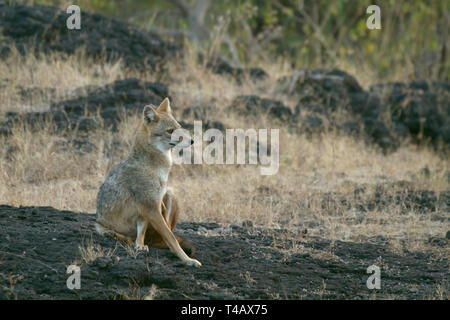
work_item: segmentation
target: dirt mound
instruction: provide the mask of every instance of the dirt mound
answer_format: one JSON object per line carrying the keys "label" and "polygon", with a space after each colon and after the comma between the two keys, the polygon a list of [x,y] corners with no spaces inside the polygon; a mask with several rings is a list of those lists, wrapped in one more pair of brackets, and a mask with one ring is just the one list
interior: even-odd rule
{"label": "dirt mound", "polygon": [[[450,146],[450,110],[449,106],[450,96],[450,84],[446,82],[435,82],[415,81],[408,83],[386,83],[372,86],[369,91],[363,90],[354,77],[341,70],[305,70],[301,69],[288,76],[279,78],[275,92],[297,96],[299,101],[295,109],[296,120],[299,127],[306,127],[307,131],[311,123],[315,123],[314,127],[324,130],[326,126],[320,123],[326,122],[329,129],[336,129],[347,134],[364,137],[368,141],[378,144],[384,151],[396,149],[406,137],[418,143],[430,141],[437,147],[442,141],[445,145]],[[344,112],[348,114],[346,122],[339,118],[339,112]]]}
{"label": "dirt mound", "polygon": [[271,118],[290,121],[293,115],[290,109],[281,102],[276,100],[261,98],[257,96],[253,95],[246,95],[244,96],[239,96],[234,99],[229,107],[229,111],[235,112],[241,115],[257,117],[262,116],[268,116]]}
{"label": "dirt mound", "polygon": [[428,190],[419,190],[415,191],[406,189],[402,190],[392,190],[391,184],[378,184],[373,193],[363,199],[360,194],[366,192],[365,187],[363,186],[355,190],[353,203],[349,202],[347,197],[341,194],[334,192],[323,194],[324,198],[321,202],[322,209],[349,210],[354,209],[361,213],[361,217],[365,219],[368,212],[381,211],[390,208],[401,214],[406,215],[412,211],[419,212],[423,214],[431,214],[433,219],[445,222],[448,219],[444,216],[435,214],[434,213],[441,210],[445,210],[450,207],[450,192],[442,192],[438,193]]}
{"label": "dirt mound", "polygon": [[138,67],[148,66],[154,68],[160,65],[177,52],[177,47],[162,40],[157,34],[140,30],[131,24],[123,22],[98,14],[93,14],[83,11],[81,13],[81,30],[69,30],[66,25],[66,21],[69,16],[66,12],[54,7],[38,5],[30,6],[19,4],[8,5],[0,2],[0,29],[6,38],[0,41],[0,56],[7,55],[11,50],[12,42],[21,54],[34,50],[36,55],[57,51],[72,54],[78,49],[84,49],[87,56],[100,57],[106,56],[108,60],[115,60],[122,58],[127,66]]}
{"label": "dirt mound", "polygon": [[[0,56],[7,56],[11,51],[11,42],[21,54],[32,51],[37,55],[50,53],[54,51],[72,54],[78,49],[84,49],[88,57],[105,57],[112,62],[121,58],[127,66],[142,68],[148,66],[154,69],[165,63],[170,58],[182,53],[179,45],[162,40],[158,34],[141,30],[133,25],[99,14],[93,14],[83,11],[81,13],[81,30],[69,30],[66,26],[67,19],[70,15],[56,7],[37,5],[29,6],[21,4],[8,5],[0,2],[0,29],[6,38],[0,41]],[[248,79],[254,82],[264,80],[269,76],[262,68],[241,68],[233,66],[221,57],[214,57],[209,59],[205,65],[215,73],[232,77],[238,84]],[[205,61],[203,55],[199,53],[199,62]]]}
{"label": "dirt mound", "polygon": [[[289,76],[281,77],[278,81],[278,88],[277,90],[287,94],[298,94],[307,93],[308,86],[312,87],[317,91],[323,90],[323,93],[330,92],[335,92],[335,98],[339,98],[344,94],[362,92],[363,90],[354,77],[343,71],[335,69],[331,70],[318,69],[312,70],[299,69]],[[334,105],[338,103],[338,99],[332,101]],[[323,94],[321,98],[326,97]]]}
{"label": "dirt mound", "polygon": [[[395,132],[408,132],[413,138],[417,142],[428,139],[437,144],[441,141],[447,145],[450,145],[450,82],[436,82],[414,81],[409,83],[392,83],[378,84],[370,87],[370,93],[379,97],[381,102],[379,109],[383,111],[387,114],[389,120],[394,123]],[[384,109],[380,108],[384,105]]]}
{"label": "dirt mound", "polygon": [[0,128],[0,132],[6,134],[10,133],[13,122],[20,119],[32,125],[39,122],[37,120],[49,118],[54,121],[58,129],[75,128],[82,132],[85,132],[99,127],[103,121],[104,127],[115,126],[119,120],[122,112],[136,112],[141,109],[144,105],[151,104],[158,105],[164,98],[169,96],[168,89],[165,84],[158,82],[145,82],[132,77],[124,80],[118,80],[113,83],[100,87],[86,87],[78,89],[74,94],[75,98],[53,103],[51,105],[51,110],[46,112],[27,113],[23,115],[12,113],[7,113],[7,119]]}
{"label": "dirt mound", "polygon": [[[115,129],[123,114],[128,113],[134,114],[142,109],[144,105],[151,104],[158,105],[166,97],[170,97],[168,87],[162,82],[147,82],[134,78],[122,79],[101,87],[92,86],[79,88],[72,93],[74,98],[52,103],[48,112],[31,112],[23,114],[12,112],[7,113],[5,118],[0,120],[0,134],[7,135],[11,134],[15,122],[24,122],[33,128],[44,120],[53,122],[57,130],[76,129],[81,135],[102,127]],[[224,131],[226,126],[220,121],[205,119],[199,111],[202,108],[186,108],[183,113],[183,117],[194,116],[194,119],[203,121],[203,129],[215,128]],[[18,86],[17,90],[24,99],[32,100],[34,94],[45,94],[50,96],[54,90],[50,88],[22,88]],[[193,124],[179,120],[180,124],[187,129],[193,129]],[[175,111],[177,106],[172,106]]]}
{"label": "dirt mound", "polygon": [[[196,258],[204,264],[201,268],[186,267],[167,250],[151,249],[149,253],[138,253],[114,240],[98,236],[93,230],[94,216],[58,210],[50,207],[15,207],[0,205],[0,299],[102,299],[143,298],[156,286],[155,299],[277,299],[281,298],[300,299],[323,298],[359,299],[373,297],[374,291],[368,289],[366,283],[368,276],[366,270],[371,264],[381,267],[381,289],[376,291],[376,298],[424,298],[433,293],[436,288],[448,275],[448,262],[444,259],[431,261],[427,253],[409,252],[393,253],[385,240],[381,238],[370,243],[334,242],[317,238],[301,238],[300,233],[284,230],[268,230],[252,227],[251,224],[222,226],[212,223],[180,223],[176,232],[192,242],[197,248]],[[67,267],[73,263],[81,267],[81,288],[73,290],[67,288]],[[446,246],[445,240],[434,242],[436,246]]]}
{"label": "dirt mound", "polygon": [[[211,57],[206,64],[207,67],[217,74],[231,77],[239,84],[240,84],[247,80],[254,82],[264,81],[269,77],[266,71],[259,67],[247,68],[234,67],[228,62],[224,59],[216,56],[217,57]],[[204,60],[203,55],[199,54],[199,62],[203,63]]]}

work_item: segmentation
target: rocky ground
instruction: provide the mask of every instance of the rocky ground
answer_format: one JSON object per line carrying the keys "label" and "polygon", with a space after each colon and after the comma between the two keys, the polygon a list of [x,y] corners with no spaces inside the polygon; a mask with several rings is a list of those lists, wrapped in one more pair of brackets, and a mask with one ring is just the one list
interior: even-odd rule
{"label": "rocky ground", "polygon": [[[94,215],[60,211],[50,207],[15,207],[0,205],[0,299],[110,299],[143,298],[153,291],[153,298],[158,299],[359,299],[375,298],[418,299],[433,297],[449,276],[447,258],[437,259],[435,255],[419,252],[393,252],[385,239],[380,237],[371,242],[348,242],[311,238],[301,230],[263,230],[246,223],[242,225],[220,226],[213,223],[180,223],[177,232],[193,243],[198,248],[194,256],[204,264],[200,269],[185,266],[167,250],[151,249],[149,253],[143,252],[136,253],[132,248],[96,234],[93,228]],[[67,266],[75,264],[81,267],[81,289],[67,289]],[[369,275],[365,272],[370,265],[379,266],[381,271],[381,289],[369,290],[366,285]],[[433,239],[432,245],[439,249],[445,249],[449,239]]]}

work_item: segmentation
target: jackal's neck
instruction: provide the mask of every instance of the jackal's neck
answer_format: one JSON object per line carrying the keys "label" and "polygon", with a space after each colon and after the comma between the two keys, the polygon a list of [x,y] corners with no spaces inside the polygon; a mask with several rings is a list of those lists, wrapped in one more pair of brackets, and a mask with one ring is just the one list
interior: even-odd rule
{"label": "jackal's neck", "polygon": [[170,169],[172,162],[171,150],[166,150],[154,145],[150,144],[143,145],[139,143],[135,143],[130,153],[129,158],[137,160],[143,162],[148,162],[149,165],[162,167]]}

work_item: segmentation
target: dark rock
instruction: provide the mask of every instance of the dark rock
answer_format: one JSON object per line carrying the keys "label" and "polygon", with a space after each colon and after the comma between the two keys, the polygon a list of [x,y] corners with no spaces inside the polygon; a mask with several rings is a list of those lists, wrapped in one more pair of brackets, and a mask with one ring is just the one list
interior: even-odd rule
{"label": "dark rock", "polygon": [[77,128],[78,130],[86,132],[86,131],[90,131],[101,128],[101,122],[96,119],[92,117],[80,117],[78,120],[77,124],[76,122]]}
{"label": "dark rock", "polygon": [[427,82],[425,81],[413,81],[409,84],[409,88],[411,89],[427,91],[429,88],[429,86]]}
{"label": "dark rock", "polygon": [[429,168],[427,167],[429,166],[427,166],[423,167],[420,171],[420,174],[426,177],[429,177],[431,173]]}
{"label": "dark rock", "polygon": [[128,110],[135,110],[147,104],[151,104],[158,105],[164,98],[168,96],[168,91],[167,86],[161,83],[144,82],[135,78],[130,78],[123,80],[118,80],[111,84],[97,88],[87,88],[87,94],[71,99],[60,102],[54,103],[50,106],[54,110],[62,110],[68,113],[73,113],[79,115],[84,114],[85,110],[89,112],[95,111],[99,108],[103,111],[111,108],[116,109],[119,107],[124,107]]}
{"label": "dark rock", "polygon": [[445,81],[439,82],[441,81],[433,81],[432,84],[432,89],[435,91],[450,92],[450,83],[449,81],[443,82]]}
{"label": "dark rock", "polygon": [[360,131],[360,124],[357,122],[347,121],[349,122],[345,122],[341,127],[341,129],[345,134],[352,135],[359,135]]}
{"label": "dark rock", "polygon": [[192,130],[194,129],[194,125],[190,123],[188,123],[184,121],[178,121],[179,123],[182,127],[183,128],[188,130]]}
{"label": "dark rock", "polygon": [[177,47],[162,40],[157,34],[140,30],[131,24],[120,21],[98,14],[93,14],[83,11],[81,13],[81,30],[69,30],[66,25],[66,21],[69,15],[64,11],[54,7],[39,5],[30,6],[22,4],[0,5],[0,28],[6,38],[0,41],[0,53],[3,57],[10,52],[12,43],[22,54],[32,51],[37,55],[56,51],[72,54],[78,49],[84,49],[87,56],[98,58],[105,56],[107,60],[114,61],[121,58],[127,66],[142,68],[146,65],[155,69],[178,51]]}
{"label": "dark rock", "polygon": [[104,256],[103,256],[96,258],[92,263],[93,265],[98,267],[101,269],[105,269],[112,265],[114,262],[112,258],[110,257]]}
{"label": "dark rock", "polygon": [[370,86],[369,91],[377,94],[390,93],[398,94],[403,92],[407,89],[407,85],[405,83],[397,82],[389,82],[381,84],[377,84]]}
{"label": "dark rock", "polygon": [[349,95],[349,108],[347,108],[350,112],[356,115],[361,115],[364,117],[373,117],[375,118],[379,116],[382,111],[382,107],[380,101],[380,100],[377,96],[370,94],[366,92],[356,92],[358,93],[353,93]]}
{"label": "dark rock", "polygon": [[220,131],[224,132],[225,130],[225,126],[222,122],[218,121],[206,121],[203,125],[203,130],[214,129],[220,130]]}
{"label": "dark rock", "polygon": [[291,110],[281,102],[279,101],[263,98],[253,95],[248,96],[239,96],[234,99],[228,109],[239,114],[248,116],[249,115],[258,117],[259,116],[267,115],[268,116],[275,119],[288,120],[293,120],[293,115]]}
{"label": "dark rock", "polygon": [[216,108],[208,105],[199,104],[201,105],[193,105],[188,107],[183,110],[182,117],[185,118],[193,118],[194,120],[198,120],[205,121],[209,118],[213,118],[216,117],[217,112],[218,112]]}
{"label": "dark rock", "polygon": [[[305,126],[303,121],[308,119],[302,115],[304,110],[322,116],[328,120],[331,129],[335,127],[345,133],[355,135],[358,131],[358,123],[364,128],[363,135],[366,141],[377,144],[385,151],[395,150],[403,139],[410,138],[417,143],[430,141],[438,148],[442,141],[446,146],[450,146],[450,84],[446,82],[413,81],[409,83],[391,82],[372,85],[368,91],[363,90],[358,84],[355,78],[340,70],[305,70],[301,69],[296,71],[290,76],[279,79],[277,85],[276,92],[298,96],[299,100],[294,113],[298,127]],[[334,115],[342,111],[350,116],[344,122]]]}
{"label": "dark rock", "polygon": [[326,107],[321,104],[317,103],[312,103],[304,104],[301,102],[295,106],[295,114],[297,117],[303,112],[300,110],[303,110],[319,114],[324,115],[328,115],[328,111],[327,111]]}
{"label": "dark rock", "polygon": [[[220,75],[224,75],[232,77],[239,84],[248,79],[254,82],[262,81],[268,78],[268,75],[262,68],[256,67],[244,69],[245,68],[235,67],[233,66],[224,59],[216,56],[211,58],[206,65],[215,73]],[[203,55],[199,53],[199,60],[203,62]]]}
{"label": "dark rock", "polygon": [[389,151],[393,150],[397,146],[397,142],[393,133],[381,120],[370,118],[364,118],[364,126],[365,132],[370,139],[374,142],[378,144],[384,151]]}
{"label": "dark rock", "polygon": [[[123,112],[137,112],[142,109],[144,105],[151,104],[158,105],[164,98],[169,96],[167,85],[157,82],[146,82],[133,78],[123,80],[118,80],[111,84],[106,85],[102,87],[92,87],[82,88],[86,92],[75,98],[53,103],[51,105],[51,110],[47,112],[37,112],[20,115],[15,113],[8,113],[5,121],[0,127],[0,131],[9,134],[12,123],[18,120],[28,123],[32,126],[44,120],[49,120],[55,122],[57,130],[62,130],[70,128],[83,132],[94,130],[106,126],[115,126],[118,122]],[[98,110],[101,118],[95,117]],[[87,112],[90,116],[84,116]]]}
{"label": "dark rock", "polygon": [[[390,111],[392,121],[397,128],[399,126],[406,127],[410,135],[418,142],[425,140],[431,140],[437,146],[440,140],[447,144],[447,132],[450,116],[450,94],[444,90],[438,89],[437,91],[435,86],[425,87],[425,83],[411,83],[413,90],[400,91],[399,87],[391,92],[387,91],[388,96],[386,109]],[[378,88],[384,88],[384,85],[378,85]],[[420,85],[420,90],[415,89]]]}
{"label": "dark rock", "polygon": [[299,119],[298,121],[298,125],[302,131],[303,131],[310,134],[316,132],[322,132],[323,130],[323,120],[318,116],[314,114],[309,114],[304,117]]}
{"label": "dark rock", "polygon": [[352,93],[361,92],[362,89],[355,78],[349,74],[343,71],[335,69],[330,71],[331,70],[316,69],[312,70],[300,69],[295,71],[292,75],[280,78],[277,82],[277,91],[289,94],[295,93],[300,94],[308,87],[317,92],[321,90],[327,92],[333,92],[338,93],[342,91],[346,93]]}

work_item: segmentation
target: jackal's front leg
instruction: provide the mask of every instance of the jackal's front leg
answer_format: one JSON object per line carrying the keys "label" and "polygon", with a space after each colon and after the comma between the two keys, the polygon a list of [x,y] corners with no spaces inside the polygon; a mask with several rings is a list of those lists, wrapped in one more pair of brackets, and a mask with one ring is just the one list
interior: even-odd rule
{"label": "jackal's front leg", "polygon": [[145,234],[147,229],[148,223],[147,221],[143,220],[137,222],[137,231],[136,244],[135,242],[136,249],[141,250],[149,251],[149,250],[148,246],[144,244]]}

